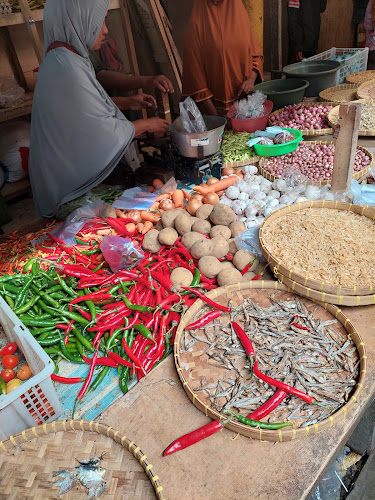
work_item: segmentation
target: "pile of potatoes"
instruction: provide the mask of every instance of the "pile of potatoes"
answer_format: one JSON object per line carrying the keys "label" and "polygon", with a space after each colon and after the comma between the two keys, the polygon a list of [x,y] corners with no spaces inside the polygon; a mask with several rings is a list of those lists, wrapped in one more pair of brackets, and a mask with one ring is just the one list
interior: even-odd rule
{"label": "pile of potatoes", "polygon": [[[147,233],[143,240],[143,249],[151,253],[157,253],[163,245],[173,246],[180,235],[181,242],[189,251],[194,259],[198,259],[198,267],[202,274],[208,278],[216,278],[219,286],[228,285],[250,281],[255,275],[255,271],[259,264],[255,256],[246,251],[237,249],[234,238],[241,232],[246,230],[245,224],[236,220],[235,212],[228,206],[220,203],[216,205],[205,204],[199,207],[194,217],[182,209],[175,209],[164,212],[155,228]],[[192,274],[188,269],[180,268],[174,270],[171,275],[171,280],[179,292],[185,286],[189,286],[193,278]],[[241,272],[250,262],[254,262],[249,270],[242,277]],[[233,255],[233,260],[225,259],[228,254]]]}

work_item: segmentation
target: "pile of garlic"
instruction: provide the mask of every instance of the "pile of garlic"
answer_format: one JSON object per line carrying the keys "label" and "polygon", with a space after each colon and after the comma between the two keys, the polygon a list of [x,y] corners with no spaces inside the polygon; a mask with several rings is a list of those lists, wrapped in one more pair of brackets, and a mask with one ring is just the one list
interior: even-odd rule
{"label": "pile of garlic", "polygon": [[329,184],[323,186],[315,185],[305,185],[302,178],[299,179],[297,175],[287,181],[280,178],[272,182],[258,174],[258,168],[253,165],[243,167],[244,180],[239,179],[237,183],[227,189],[220,199],[220,203],[230,206],[236,214],[238,220],[245,223],[248,228],[254,225],[260,225],[266,217],[276,210],[295,203],[307,201],[324,200],[352,201],[352,193],[346,193],[340,196],[334,195],[330,190]]}

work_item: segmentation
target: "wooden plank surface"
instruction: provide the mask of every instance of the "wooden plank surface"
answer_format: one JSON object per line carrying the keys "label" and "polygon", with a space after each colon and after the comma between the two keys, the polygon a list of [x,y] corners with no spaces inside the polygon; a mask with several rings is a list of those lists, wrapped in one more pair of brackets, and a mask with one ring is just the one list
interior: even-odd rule
{"label": "wooden plank surface", "polygon": [[13,108],[6,108],[0,109],[0,123],[8,120],[26,115],[31,113],[32,105],[32,92],[26,93],[25,97],[25,101],[20,105]]}
{"label": "wooden plank surface", "polygon": [[217,434],[183,451],[167,457],[162,457],[162,452],[174,439],[203,425],[210,421],[188,399],[176,373],[173,358],[169,357],[125,396],[116,402],[102,414],[100,421],[132,436],[145,453],[158,472],[167,498],[183,500],[222,500],[226,499],[289,500],[308,499],[339,450],[343,447],[365,409],[375,396],[375,306],[342,308],[343,312],[351,319],[366,345],[368,360],[367,376],[355,410],[347,415],[346,420],[336,424],[330,429],[319,434],[309,436],[305,439],[282,443],[260,442],[236,435],[225,429]]}

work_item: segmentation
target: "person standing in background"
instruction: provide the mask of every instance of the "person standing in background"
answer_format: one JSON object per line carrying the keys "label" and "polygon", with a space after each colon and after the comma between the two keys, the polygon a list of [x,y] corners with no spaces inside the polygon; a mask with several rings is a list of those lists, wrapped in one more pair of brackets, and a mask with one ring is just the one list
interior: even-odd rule
{"label": "person standing in background", "polygon": [[289,43],[288,56],[290,64],[302,61],[303,58],[311,57],[317,53],[319,41],[321,20],[321,14],[325,11],[327,4],[327,0],[288,0],[288,31]]}
{"label": "person standing in background", "polygon": [[183,58],[183,82],[182,99],[189,96],[193,98],[202,112],[208,115],[217,115],[229,109],[235,100],[246,96],[253,91],[255,83],[262,82],[263,56],[256,43],[248,14],[241,0],[195,0],[187,29]]}
{"label": "person standing in background", "polygon": [[365,15],[364,27],[365,27],[367,37],[366,38],[366,45],[369,49],[368,61],[367,70],[375,70],[375,1],[371,0],[368,3]]}

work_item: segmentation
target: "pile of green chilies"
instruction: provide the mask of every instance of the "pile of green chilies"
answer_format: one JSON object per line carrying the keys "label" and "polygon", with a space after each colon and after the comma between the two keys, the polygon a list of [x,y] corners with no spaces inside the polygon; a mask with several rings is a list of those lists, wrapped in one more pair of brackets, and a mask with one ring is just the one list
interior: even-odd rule
{"label": "pile of green chilies", "polygon": [[239,133],[230,131],[225,133],[223,143],[221,151],[223,155],[224,162],[233,162],[242,161],[251,158],[255,155],[254,150],[245,144],[250,140],[250,134],[246,132]]}

